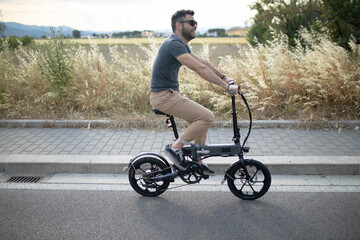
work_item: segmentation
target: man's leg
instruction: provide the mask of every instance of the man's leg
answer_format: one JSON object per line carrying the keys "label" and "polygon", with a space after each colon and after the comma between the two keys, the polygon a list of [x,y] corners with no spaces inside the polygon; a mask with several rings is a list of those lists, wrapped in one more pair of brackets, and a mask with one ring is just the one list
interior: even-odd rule
{"label": "man's leg", "polygon": [[176,141],[175,145],[181,149],[184,143],[193,141],[197,144],[205,144],[206,136],[208,128],[213,124],[214,120],[214,115],[211,111],[199,104],[191,100],[181,93],[170,89],[157,93],[152,93],[151,98],[151,102],[152,106],[161,111],[174,116],[175,117],[183,119],[189,122],[190,124],[183,133],[180,137],[179,141]]}
{"label": "man's leg", "polygon": [[[171,90],[167,90],[160,93],[152,94],[151,103],[157,109],[166,113],[182,119],[187,120],[190,124],[188,128],[186,128],[182,135],[176,140],[172,146],[172,149],[176,156],[176,157],[182,154],[177,150],[181,150],[183,146],[189,142],[194,141],[195,144],[199,144],[204,145],[206,140],[206,135],[209,127],[213,124],[214,120],[214,115],[211,111],[199,104],[189,99],[181,93]],[[207,172],[210,169],[206,168]],[[198,162],[201,163],[201,160]]]}

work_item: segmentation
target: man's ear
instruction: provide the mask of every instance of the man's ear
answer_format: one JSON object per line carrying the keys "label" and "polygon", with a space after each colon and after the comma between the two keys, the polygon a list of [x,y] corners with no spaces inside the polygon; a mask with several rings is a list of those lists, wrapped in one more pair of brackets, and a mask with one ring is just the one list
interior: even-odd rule
{"label": "man's ear", "polygon": [[181,30],[182,28],[182,23],[178,22],[176,22],[176,29]]}

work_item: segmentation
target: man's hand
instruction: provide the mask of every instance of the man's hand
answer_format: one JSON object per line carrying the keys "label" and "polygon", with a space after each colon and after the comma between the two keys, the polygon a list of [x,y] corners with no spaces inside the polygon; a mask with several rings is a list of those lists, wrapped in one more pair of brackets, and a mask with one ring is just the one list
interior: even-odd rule
{"label": "man's hand", "polygon": [[235,83],[234,79],[227,77],[225,77],[224,80],[225,81],[227,82],[228,86],[227,90],[230,95],[233,96],[237,93],[240,88],[240,86],[236,85],[234,85]]}
{"label": "man's hand", "polygon": [[238,92],[239,88],[239,86],[237,85],[229,85],[227,90],[230,95],[233,96]]}

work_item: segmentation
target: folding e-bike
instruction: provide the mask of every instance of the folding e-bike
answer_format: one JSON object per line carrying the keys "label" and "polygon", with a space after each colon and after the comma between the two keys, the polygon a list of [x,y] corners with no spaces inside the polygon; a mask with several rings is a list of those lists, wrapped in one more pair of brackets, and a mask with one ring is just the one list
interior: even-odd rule
{"label": "folding e-bike", "polygon": [[[175,177],[180,177],[185,183],[190,184],[199,183],[202,179],[206,179],[210,176],[204,174],[201,166],[197,162],[200,157],[203,160],[210,157],[219,156],[223,157],[238,156],[238,160],[228,167],[225,172],[222,184],[226,181],[231,192],[238,197],[245,200],[254,200],[264,195],[269,189],[271,182],[271,175],[267,167],[259,161],[251,159],[244,159],[244,153],[248,153],[250,148],[245,146],[251,132],[252,122],[251,110],[243,94],[239,88],[238,92],[246,106],[249,114],[249,126],[247,134],[241,146],[240,143],[240,130],[237,123],[237,113],[235,103],[235,95],[232,96],[232,106],[233,128],[234,136],[232,140],[234,144],[200,145],[191,144],[183,147],[183,151],[186,161],[184,166],[185,170],[181,170],[173,164],[171,166],[168,161],[162,156],[158,154],[150,152],[142,153],[130,160],[128,177],[132,188],[138,193],[144,196],[156,196],[166,191],[169,186],[170,182],[174,182]],[[160,114],[167,115],[166,123],[174,132],[175,140],[179,137],[175,122],[174,117],[153,109],[156,114]]]}

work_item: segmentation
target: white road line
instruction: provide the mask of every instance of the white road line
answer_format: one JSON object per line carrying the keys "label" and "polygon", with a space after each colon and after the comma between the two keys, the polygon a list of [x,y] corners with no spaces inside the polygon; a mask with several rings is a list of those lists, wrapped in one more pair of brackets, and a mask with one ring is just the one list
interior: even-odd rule
{"label": "white road line", "polygon": [[[67,183],[65,184],[43,183],[0,183],[0,190],[58,190],[81,191],[134,191],[129,184],[71,184]],[[352,186],[293,186],[271,186],[268,192],[356,192],[360,192],[360,186],[356,185]],[[222,185],[203,185],[199,184],[189,185],[180,185],[174,184],[169,186],[169,189],[166,191],[172,192],[187,191],[191,192],[195,191],[199,192],[230,192],[230,191],[226,184]]]}

